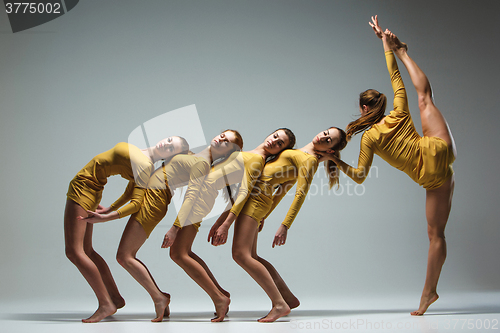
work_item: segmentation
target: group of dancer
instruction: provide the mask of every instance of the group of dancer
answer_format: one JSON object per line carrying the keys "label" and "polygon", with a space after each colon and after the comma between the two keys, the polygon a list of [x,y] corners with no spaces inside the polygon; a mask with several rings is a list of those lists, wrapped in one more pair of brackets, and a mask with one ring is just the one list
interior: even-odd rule
{"label": "group of dancer", "polygon": [[[208,239],[214,246],[226,244],[230,227],[234,224],[232,258],[260,285],[272,302],[272,309],[259,322],[272,322],[286,315],[300,304],[272,264],[257,255],[257,239],[266,219],[290,189],[296,184],[295,196],[286,216],[276,232],[272,246],[285,245],[288,231],[301,208],[319,164],[324,161],[330,188],[337,184],[340,170],[359,184],[367,177],[375,153],[426,189],[426,213],[430,245],[428,255],[427,273],[419,307],[412,315],[422,315],[438,297],[436,290],[439,277],[446,255],[444,231],[451,207],[454,184],[452,164],[457,153],[452,135],[444,117],[434,104],[430,84],[426,76],[407,53],[408,47],[391,32],[381,28],[375,15],[370,23],[377,37],[381,39],[394,93],[394,109],[386,116],[387,97],[373,88],[362,92],[359,99],[360,117],[348,125],[345,131],[337,127],[331,127],[317,134],[310,143],[299,149],[293,149],[296,139],[292,131],[286,128],[278,128],[253,150],[243,152],[243,139],[236,130],[227,130],[213,138],[209,147],[196,154],[191,153],[186,139],[175,136],[164,139],[155,146],[142,150],[128,143],[119,143],[113,148],[93,158],[71,181],[68,192],[64,220],[66,255],[76,265],[95,293],[99,304],[95,313],[83,322],[97,322],[113,314],[125,304],[105,260],[92,248],[93,224],[130,216],[122,236],[117,253],[117,260],[149,293],[154,303],[156,316],[152,321],[159,322],[169,315],[170,295],[160,290],[148,269],[137,257],[137,253],[155,227],[165,216],[174,191],[187,185],[182,206],[175,221],[164,237],[162,248],[170,248],[170,256],[211,298],[215,307],[215,321],[222,321],[229,310],[230,294],[220,286],[204,261],[191,250],[202,219],[211,211],[218,193],[223,190],[229,206],[210,229]],[[397,65],[396,56],[404,64],[417,91],[423,135],[417,133],[409,112],[406,91]],[[108,208],[99,204],[107,178],[118,174],[129,181],[125,193]],[[352,136],[362,132],[358,167],[351,167],[340,159],[340,153]],[[155,162],[162,162],[155,171]]]}

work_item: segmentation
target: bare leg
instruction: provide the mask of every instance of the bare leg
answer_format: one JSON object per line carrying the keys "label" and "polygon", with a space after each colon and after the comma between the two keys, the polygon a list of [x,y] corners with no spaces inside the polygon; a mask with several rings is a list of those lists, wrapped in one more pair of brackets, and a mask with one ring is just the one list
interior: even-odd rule
{"label": "bare leg", "polygon": [[452,134],[444,117],[439,110],[434,104],[430,82],[424,73],[413,60],[409,56],[405,47],[401,47],[402,44],[393,33],[389,33],[388,37],[390,42],[394,45],[393,50],[399,59],[403,62],[409,73],[417,92],[423,133],[424,136],[433,137],[438,137],[444,140],[453,151],[456,157],[456,146]]}
{"label": "bare leg", "polygon": [[439,298],[436,290],[438,281],[446,256],[446,244],[444,232],[451,208],[452,199],[454,187],[454,175],[447,182],[437,189],[427,190],[426,195],[426,215],[428,223],[428,234],[430,243],[429,248],[427,270],[426,279],[421,298],[419,309],[411,313],[413,315],[423,315],[429,306]]}
{"label": "bare leg", "polygon": [[260,262],[267,270],[271,276],[279,291],[285,301],[291,309],[297,308],[300,304],[300,302],[290,290],[286,284],[273,265],[261,257],[257,253],[257,235],[256,233],[252,250],[252,257]]}
{"label": "bare leg", "polygon": [[64,219],[65,245],[66,255],[71,262],[77,267],[89,284],[95,293],[99,303],[99,307],[93,315],[86,319],[82,319],[83,322],[90,323],[97,322],[115,313],[117,309],[109,294],[98,269],[94,262],[89,258],[84,249],[84,242],[87,226],[87,222],[82,221],[77,219],[77,216],[86,216],[87,214],[85,210],[77,204],[71,200],[67,199]]}
{"label": "bare leg", "polygon": [[197,233],[196,227],[189,225],[181,229],[177,234],[177,236],[173,244],[170,249],[170,257],[209,295],[214,303],[216,311],[216,317],[211,320],[214,322],[218,322],[223,321],[229,305],[230,301],[229,297],[225,296],[217,286],[212,279],[213,275],[207,273],[208,268],[205,264],[201,265],[199,261],[194,259],[195,258],[201,259],[192,252],[191,247]]}
{"label": "bare leg", "polygon": [[117,254],[117,260],[147,291],[150,295],[155,305],[156,317],[152,322],[161,322],[163,318],[170,301],[170,298],[160,291],[146,266],[136,258],[137,252],[147,239],[147,234],[138,222],[131,218],[128,222],[121,239]]}
{"label": "bare leg", "polygon": [[227,297],[230,298],[230,293],[224,289],[220,286],[212,273],[205,262],[198,256],[193,252],[190,252],[189,255],[192,259],[198,262],[198,264],[202,266],[205,270],[207,274],[215,285],[221,292],[223,294]]}
{"label": "bare leg", "polygon": [[232,250],[233,258],[264,290],[272,302],[272,309],[267,315],[259,320],[261,322],[273,322],[280,318],[290,313],[290,308],[285,301],[273,280],[269,272],[264,265],[252,256],[252,251],[258,231],[258,224],[254,219],[241,213],[236,220],[235,227]]}
{"label": "bare leg", "polygon": [[121,295],[118,289],[114,279],[108,266],[104,259],[93,249],[92,242],[93,228],[93,224],[88,223],[86,230],[84,241],[84,248],[85,252],[88,256],[94,263],[98,269],[100,273],[102,279],[111,298],[117,309],[123,308],[125,305],[125,301]]}

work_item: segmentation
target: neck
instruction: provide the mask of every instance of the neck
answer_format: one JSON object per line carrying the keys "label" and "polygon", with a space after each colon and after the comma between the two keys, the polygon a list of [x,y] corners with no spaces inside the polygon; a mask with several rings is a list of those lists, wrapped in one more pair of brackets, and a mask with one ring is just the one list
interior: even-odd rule
{"label": "neck", "polygon": [[262,143],[254,149],[248,152],[253,153],[261,156],[265,159],[272,155],[270,153],[266,151],[264,147],[265,143]]}
{"label": "neck", "polygon": [[150,159],[152,163],[154,163],[159,160],[158,156],[156,154],[155,148],[153,147],[148,147],[150,148],[142,149],[141,150],[141,151],[144,155]]}
{"label": "neck", "polygon": [[205,158],[211,165],[215,159],[216,160],[218,157],[212,155],[212,151],[210,146],[209,146],[195,155]]}
{"label": "neck", "polygon": [[298,150],[300,150],[309,154],[314,155],[315,155],[315,153],[314,146],[312,142],[309,143],[303,147]]}

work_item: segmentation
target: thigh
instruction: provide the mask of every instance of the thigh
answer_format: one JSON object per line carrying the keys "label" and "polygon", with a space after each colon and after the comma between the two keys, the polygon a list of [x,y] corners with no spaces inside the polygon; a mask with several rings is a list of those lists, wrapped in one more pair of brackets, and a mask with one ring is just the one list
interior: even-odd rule
{"label": "thigh", "polygon": [[119,253],[129,253],[130,255],[135,256],[137,252],[147,239],[147,235],[142,225],[133,218],[130,218],[125,228],[121,238],[118,250]]}
{"label": "thigh", "polygon": [[77,219],[78,216],[82,216],[87,217],[87,212],[83,208],[73,201],[67,198],[64,216],[64,226],[65,242],[66,248],[74,248],[84,250],[84,240],[86,236],[88,223]]}
{"label": "thigh", "polygon": [[451,209],[454,186],[454,175],[452,175],[443,185],[438,188],[429,190],[426,191],[426,214],[429,232],[435,233],[440,236],[444,236],[444,231]]}
{"label": "thigh", "polygon": [[172,246],[171,247],[170,251],[179,254],[184,253],[188,254],[191,252],[191,248],[198,231],[194,225],[188,225],[179,230]]}
{"label": "thigh", "polygon": [[437,107],[435,106],[433,102],[429,102],[420,111],[421,115],[422,129],[424,136],[433,137],[437,137],[443,139],[451,149],[455,152],[455,143],[450,129],[444,117]]}
{"label": "thigh", "polygon": [[248,215],[240,214],[237,219],[235,223],[234,235],[233,240],[233,252],[235,249],[242,250],[247,250],[251,253],[257,238],[258,228],[258,222]]}

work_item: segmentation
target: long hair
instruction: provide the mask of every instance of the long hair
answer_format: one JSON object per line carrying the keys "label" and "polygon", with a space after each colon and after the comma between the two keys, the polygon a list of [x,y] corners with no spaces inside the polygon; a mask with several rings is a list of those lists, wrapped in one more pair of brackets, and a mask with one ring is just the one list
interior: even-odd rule
{"label": "long hair", "polygon": [[[327,175],[329,179],[329,188],[331,189],[334,185],[339,184],[339,178],[340,172],[336,164],[333,161],[329,160],[325,162],[325,170]],[[340,151],[346,147],[347,143],[347,134],[342,129],[335,127],[329,127],[334,128],[338,130],[340,134],[340,139],[338,143],[330,149],[334,150],[334,156],[340,159]]]}
{"label": "long hair", "polygon": [[384,115],[386,109],[387,99],[385,95],[373,89],[368,89],[360,94],[359,101],[359,105],[361,108],[365,105],[369,108],[366,114],[353,121],[348,124],[346,128],[347,140],[348,141],[355,135],[369,128],[373,125],[381,121]]}
{"label": "long hair", "polygon": [[[225,190],[224,192],[223,190],[223,197],[226,203],[227,202],[231,199],[232,204],[234,204],[233,195],[238,192],[237,191],[238,186],[236,184],[232,184],[232,185],[227,184]],[[228,132],[232,132],[235,136],[235,140],[234,144],[238,146],[241,151],[243,148],[243,139],[240,133],[236,130],[230,129],[225,130],[221,133]],[[219,163],[225,160],[236,150],[232,150],[230,154],[226,157],[217,161],[217,163]]]}

